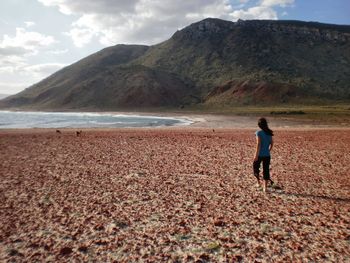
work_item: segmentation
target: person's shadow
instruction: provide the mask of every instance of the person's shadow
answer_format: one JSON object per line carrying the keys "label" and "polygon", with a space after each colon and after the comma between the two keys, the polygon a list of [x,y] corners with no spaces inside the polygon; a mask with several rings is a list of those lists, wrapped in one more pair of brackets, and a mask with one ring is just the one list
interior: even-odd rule
{"label": "person's shadow", "polygon": [[284,192],[282,188],[281,191],[277,191],[273,193],[280,195],[289,196],[290,196],[306,198],[312,198],[324,200],[341,202],[350,203],[350,198],[334,197],[327,196],[323,195],[303,194],[304,193],[298,194],[300,193],[294,193]]}

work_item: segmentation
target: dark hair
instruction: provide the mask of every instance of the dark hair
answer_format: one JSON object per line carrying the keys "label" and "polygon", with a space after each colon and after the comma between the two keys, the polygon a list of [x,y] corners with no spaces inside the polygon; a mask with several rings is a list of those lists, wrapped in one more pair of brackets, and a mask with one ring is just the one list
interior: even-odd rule
{"label": "dark hair", "polygon": [[269,129],[267,121],[265,118],[260,118],[258,122],[258,126],[267,134],[273,136],[273,131],[270,129]]}

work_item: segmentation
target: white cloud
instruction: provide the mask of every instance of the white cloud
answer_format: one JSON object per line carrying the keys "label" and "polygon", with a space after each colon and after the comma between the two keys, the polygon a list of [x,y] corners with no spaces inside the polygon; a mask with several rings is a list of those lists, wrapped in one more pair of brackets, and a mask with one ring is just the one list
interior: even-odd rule
{"label": "white cloud", "polygon": [[55,63],[47,63],[32,65],[28,58],[37,55],[42,51],[47,49],[56,42],[54,38],[37,32],[28,31],[24,28],[16,28],[16,32],[14,36],[4,35],[0,41],[0,77],[1,81],[0,86],[1,93],[13,94],[27,87],[32,83],[39,81],[43,78],[46,77],[66,65],[65,64]]}
{"label": "white cloud", "polygon": [[11,57],[3,59],[0,57],[1,58],[0,67],[0,73],[11,74],[17,74],[17,76],[22,75],[30,75],[35,78],[38,79],[45,77],[54,72],[66,66],[66,64],[60,63],[46,63],[31,65],[23,59],[18,57]]}
{"label": "white cloud", "polygon": [[72,38],[75,45],[80,47],[88,43],[95,38],[101,43],[105,45],[111,45],[119,43],[135,43],[152,44],[162,41],[171,36],[176,30],[185,26],[191,23],[207,17],[216,17],[226,19],[230,19],[229,13],[233,11],[229,0],[191,0],[180,2],[169,0],[122,0],[118,1],[104,0],[77,0],[73,1],[67,0],[37,0],[46,5],[58,7],[60,11],[66,14],[74,14],[79,16],[79,19],[73,24],[69,34]]}
{"label": "white cloud", "polygon": [[59,55],[68,53],[69,50],[67,49],[54,49],[56,50],[51,50],[47,51],[48,54]]}
{"label": "white cloud", "polygon": [[64,67],[67,64],[57,63],[41,63],[43,64],[29,65],[28,65],[20,69],[19,71],[23,74],[31,75],[33,77],[38,80],[40,80],[45,77],[46,77]]}
{"label": "white cloud", "polygon": [[[57,7],[61,12],[65,14],[78,16],[78,19],[73,23],[70,31],[65,34],[70,36],[77,47],[82,47],[94,40],[97,40],[105,46],[121,43],[129,44],[131,43],[148,44],[155,44],[168,38],[178,29],[205,18],[210,17],[220,18],[229,20],[246,19],[277,19],[278,15],[274,8],[275,6],[285,7],[294,3],[294,0],[260,0],[256,6],[246,9],[247,4],[253,2],[250,0],[238,0],[234,1],[224,0],[189,0],[185,1],[163,0],[120,0],[116,1],[110,0],[37,0],[47,6]],[[235,3],[239,6],[234,6],[230,3]]]}
{"label": "white cloud", "polygon": [[[13,94],[18,92],[28,87],[34,83],[38,82],[44,78],[64,67],[67,64],[55,63],[45,63],[33,65],[29,65],[24,61],[11,62],[7,61],[7,63],[0,63],[0,78],[3,82],[0,82],[0,93]],[[27,82],[23,82],[24,79]]]}
{"label": "white cloud", "polygon": [[13,94],[17,93],[30,86],[31,84],[32,83],[22,82],[15,83],[11,82],[0,82],[0,88],[1,94]]}
{"label": "white cloud", "polygon": [[37,0],[46,6],[58,6],[60,12],[62,12],[64,14],[71,15],[72,13],[68,7],[63,3],[66,1],[62,0]]}
{"label": "white cloud", "polygon": [[243,9],[235,11],[230,14],[234,20],[242,19],[246,20],[253,19],[269,19],[276,20],[278,17],[276,11],[271,8],[263,6],[256,6],[258,7],[253,7],[246,10],[243,10]]}
{"label": "white cloud", "polygon": [[0,42],[0,73],[8,72],[9,73],[19,72],[29,65],[26,59],[30,56],[36,55],[42,49],[47,47],[56,42],[52,36],[48,36],[41,34],[37,32],[29,32],[22,28],[16,28],[16,32],[15,36],[4,35]]}
{"label": "white cloud", "polygon": [[110,0],[85,0],[87,1],[81,0],[77,0],[73,1],[67,0],[37,0],[46,6],[57,6],[62,13],[70,15],[73,14],[100,13],[98,14],[110,14],[114,13],[117,14],[122,12],[127,13],[133,13],[135,6],[141,0],[120,0],[116,1]]}
{"label": "white cloud", "polygon": [[36,23],[32,21],[27,21],[25,22],[24,22],[27,28],[30,27],[34,26],[35,24],[36,26]]}
{"label": "white cloud", "polygon": [[56,42],[52,36],[47,36],[40,33],[31,31],[27,31],[23,28],[16,28],[16,32],[15,36],[10,36],[6,34],[4,35],[2,40],[0,40],[0,48],[3,54],[7,53],[9,55],[17,55],[21,50],[21,56],[25,53],[29,54],[37,52],[41,48],[46,47]]}
{"label": "white cloud", "polygon": [[13,56],[11,55],[19,56],[24,55],[29,52],[28,51],[28,50],[22,47],[15,46],[11,46],[3,47],[0,46],[0,57],[3,56]]}
{"label": "white cloud", "polygon": [[82,47],[87,44],[91,42],[92,38],[98,33],[94,33],[94,32],[91,28],[85,27],[74,27],[69,31],[71,32],[64,33],[67,35],[71,37],[75,46],[78,47]]}
{"label": "white cloud", "polygon": [[286,7],[286,6],[294,4],[294,1],[296,0],[262,0],[261,2],[261,6],[271,7],[273,6],[277,6]]}
{"label": "white cloud", "polygon": [[7,56],[9,55],[0,55],[0,73],[12,73],[16,71],[20,68],[26,66],[27,64],[24,58],[20,56],[13,55]]}
{"label": "white cloud", "polygon": [[[258,6],[256,6],[246,9],[241,9],[233,11],[230,15],[232,16],[233,20],[244,19],[270,19],[274,20],[278,19],[278,15],[275,9],[274,8],[275,6],[286,7],[290,5],[293,5],[295,0],[261,0]],[[282,15],[286,13],[287,12],[283,12]]]}
{"label": "white cloud", "polygon": [[239,9],[246,7],[246,5],[252,0],[237,0],[232,2],[232,6],[234,10]]}

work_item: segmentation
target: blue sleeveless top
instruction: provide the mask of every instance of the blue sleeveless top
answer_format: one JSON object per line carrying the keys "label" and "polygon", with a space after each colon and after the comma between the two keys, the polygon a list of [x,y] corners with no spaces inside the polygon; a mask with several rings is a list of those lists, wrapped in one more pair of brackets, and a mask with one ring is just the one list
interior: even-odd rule
{"label": "blue sleeveless top", "polygon": [[255,135],[260,137],[261,139],[261,144],[259,153],[259,157],[269,157],[270,155],[269,147],[272,141],[272,136],[267,134],[262,130],[260,130],[255,132]]}

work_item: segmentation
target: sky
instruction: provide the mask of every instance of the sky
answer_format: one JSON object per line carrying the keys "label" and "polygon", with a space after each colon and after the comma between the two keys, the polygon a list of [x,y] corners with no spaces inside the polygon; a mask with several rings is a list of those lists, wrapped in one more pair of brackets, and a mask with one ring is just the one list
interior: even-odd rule
{"label": "sky", "polygon": [[118,44],[142,44],[151,45],[167,40],[177,31],[190,24],[208,17],[219,18],[235,22],[239,19],[263,19],[315,21],[325,23],[350,25],[350,0],[181,0],[64,0],[1,0],[0,5],[0,94],[15,94],[47,77],[58,70],[106,47]]}

